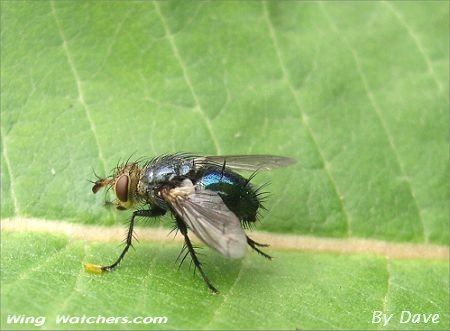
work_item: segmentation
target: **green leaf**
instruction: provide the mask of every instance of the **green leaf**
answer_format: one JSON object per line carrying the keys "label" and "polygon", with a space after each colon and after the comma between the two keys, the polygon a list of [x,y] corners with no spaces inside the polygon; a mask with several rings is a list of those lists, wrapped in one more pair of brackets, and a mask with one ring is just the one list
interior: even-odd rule
{"label": "green leaf", "polygon": [[[179,245],[142,243],[135,252],[131,252],[119,270],[102,276],[91,275],[83,271],[81,262],[109,259],[118,253],[117,245],[110,243],[86,243],[46,234],[8,233],[2,235],[2,266],[9,266],[2,273],[2,329],[13,327],[5,323],[9,314],[22,314],[47,317],[44,329],[116,329],[125,327],[120,324],[82,324],[68,325],[56,324],[57,315],[94,316],[126,316],[131,319],[140,316],[164,316],[168,318],[167,323],[154,325],[133,324],[129,329],[314,329],[375,329],[381,326],[372,323],[373,310],[396,314],[387,328],[414,329],[421,328],[444,329],[448,323],[448,264],[442,261],[390,260],[372,255],[343,255],[322,253],[275,251],[276,260],[269,262],[254,254],[241,261],[230,261],[209,253],[204,258],[209,276],[218,286],[222,294],[214,295],[209,293],[201,279],[191,273],[185,263],[178,272],[174,259],[180,249]],[[399,324],[402,309],[416,313],[439,314],[440,322],[436,324]],[[30,326],[12,325],[16,328],[30,329]]]}
{"label": "green leaf", "polygon": [[[59,313],[130,314],[168,314],[167,328],[384,328],[370,322],[374,309],[399,315],[402,310],[441,314],[441,325],[391,323],[385,328],[445,328],[448,322],[448,263],[437,260],[392,259],[365,254],[282,251],[274,247],[278,259],[270,264],[252,255],[240,262],[228,262],[205,250],[209,276],[219,284],[223,295],[210,297],[198,277],[192,277],[185,266],[178,273],[172,262],[180,249],[171,243],[144,242],[119,271],[99,278],[83,273],[81,262],[108,261],[119,253],[115,242],[100,243],[101,237],[82,242],[65,237],[38,234],[26,228],[30,218],[109,226],[126,221],[130,214],[104,208],[104,194],[92,195],[90,181],[98,174],[107,177],[119,161],[181,151],[209,154],[279,154],[297,158],[297,166],[256,175],[255,184],[270,182],[270,195],[258,229],[273,233],[330,238],[380,240],[393,244],[448,245],[448,65],[449,15],[447,1],[376,2],[278,2],[102,1],[1,1],[1,218],[23,221],[23,227],[5,234],[2,249],[2,329],[7,313],[42,314],[51,319]],[[89,325],[93,329],[125,326]],[[170,218],[162,218],[161,225],[171,226]],[[44,328],[61,328],[49,322]]]}

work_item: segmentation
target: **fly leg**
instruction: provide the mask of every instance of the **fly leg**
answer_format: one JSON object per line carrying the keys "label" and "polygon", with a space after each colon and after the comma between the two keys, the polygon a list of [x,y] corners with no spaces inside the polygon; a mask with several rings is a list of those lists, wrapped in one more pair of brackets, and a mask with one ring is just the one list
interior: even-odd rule
{"label": "fly leg", "polygon": [[266,244],[261,244],[257,242],[256,242],[247,236],[246,235],[248,245],[257,252],[263,256],[270,260],[272,260],[272,257],[269,255],[265,253],[256,247],[267,247],[270,245]]}
{"label": "fly leg", "polygon": [[194,248],[188,236],[187,231],[187,227],[185,223],[177,216],[176,217],[176,222],[177,226],[184,237],[185,241],[185,244],[190,254],[195,266],[199,270],[202,277],[205,282],[210,290],[214,293],[218,293],[219,292],[212,284],[204,272],[201,266],[201,264],[196,255],[195,252]]}
{"label": "fly leg", "polygon": [[116,261],[112,264],[107,266],[101,266],[90,264],[85,264],[85,269],[90,272],[101,273],[107,271],[113,271],[120,263],[123,259],[132,244],[133,234],[134,225],[136,217],[155,217],[164,215],[166,211],[160,208],[155,208],[153,209],[141,210],[137,210],[133,212],[127,234],[125,242],[125,246],[123,250]]}

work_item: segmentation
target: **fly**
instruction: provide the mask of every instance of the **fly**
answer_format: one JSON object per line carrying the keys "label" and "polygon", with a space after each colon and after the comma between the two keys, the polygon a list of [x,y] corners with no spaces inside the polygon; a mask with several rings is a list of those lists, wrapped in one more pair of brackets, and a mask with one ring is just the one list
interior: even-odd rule
{"label": "fly", "polygon": [[[101,188],[113,189],[116,195],[115,206],[121,210],[134,208],[127,234],[125,247],[115,262],[110,265],[102,266],[86,263],[85,268],[88,272],[100,273],[114,270],[120,263],[132,244],[134,224],[137,217],[158,217],[170,212],[175,218],[175,227],[184,237],[185,242],[179,257],[185,252],[182,262],[189,255],[210,290],[214,293],[218,292],[204,272],[188,234],[191,230],[203,243],[229,258],[236,259],[241,258],[246,254],[247,245],[266,258],[272,258],[257,247],[268,247],[268,245],[258,243],[246,235],[244,229],[256,222],[259,209],[263,208],[263,193],[250,182],[257,170],[269,170],[294,164],[295,160],[284,156],[258,155],[202,156],[183,153],[160,155],[148,162],[128,162],[117,167],[113,175],[106,178],[98,178],[91,190],[96,194]],[[236,172],[242,170],[255,171],[248,179]]]}

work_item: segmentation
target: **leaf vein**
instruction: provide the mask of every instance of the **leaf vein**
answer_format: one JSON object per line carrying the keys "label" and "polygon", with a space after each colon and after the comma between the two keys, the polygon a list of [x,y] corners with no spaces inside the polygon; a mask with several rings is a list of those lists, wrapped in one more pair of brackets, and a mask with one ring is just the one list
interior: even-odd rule
{"label": "leaf vein", "polygon": [[[15,215],[19,215],[20,211],[19,210],[19,206],[16,194],[15,186],[14,177],[12,173],[12,169],[8,154],[7,145],[5,140],[6,138],[4,135],[4,129],[0,130],[1,134],[2,147],[2,151],[5,161],[6,169],[9,175],[11,196],[13,204],[13,207]],[[4,183],[3,179],[2,181],[2,185]]]}
{"label": "leaf vein", "polygon": [[152,2],[164,28],[165,32],[173,53],[175,57],[178,62],[183,74],[183,77],[187,85],[195,103],[194,111],[198,113],[203,120],[206,126],[212,141],[215,147],[217,154],[221,154],[221,149],[217,138],[214,132],[211,121],[207,116],[205,112],[202,107],[197,94],[194,88],[190,77],[188,73],[187,67],[180,53],[174,37],[170,29],[166,20],[161,11],[159,6],[159,2],[155,1]]}
{"label": "leaf vein", "polygon": [[227,293],[223,295],[223,299],[221,303],[215,310],[209,322],[205,323],[206,326],[203,328],[207,330],[212,328],[210,326],[219,314],[219,312],[224,306],[227,302],[229,298],[230,298],[234,288],[241,278],[242,274],[243,274],[244,264],[244,260],[241,264],[239,271],[233,283],[230,287],[228,293]]}
{"label": "leaf vein", "polygon": [[[80,268],[80,269],[76,276],[72,290],[71,290],[69,295],[65,297],[63,297],[63,301],[58,304],[57,303],[58,310],[54,309],[52,312],[55,317],[55,318],[49,318],[50,321],[56,321],[56,316],[61,315],[56,312],[59,312],[64,313],[64,311],[71,301],[75,298],[77,298],[77,294],[81,293],[80,288],[81,283],[82,279],[84,279],[85,272],[83,268]],[[86,246],[84,246],[83,255],[83,256],[80,261],[84,261],[87,255],[86,252]],[[51,327],[47,329],[52,329]]]}
{"label": "leaf vein", "polygon": [[15,278],[11,283],[2,284],[2,291],[4,292],[11,287],[15,288],[18,286],[16,285],[19,281],[23,285],[23,281],[26,279],[31,278],[29,275],[42,269],[46,264],[50,263],[61,254],[74,244],[66,243],[66,245],[55,251],[50,255],[46,256],[42,261],[36,261],[37,265],[32,265],[28,268],[24,270],[19,274]]}
{"label": "leaf vein", "polygon": [[331,172],[331,166],[320,148],[312,128],[309,124],[308,118],[301,106],[296,92],[290,80],[288,72],[281,53],[274,27],[271,21],[267,6],[267,0],[263,4],[263,14],[269,30],[269,34],[275,51],[278,63],[282,72],[284,82],[287,86],[290,93],[291,94],[300,114],[300,120],[303,126],[306,130],[311,140],[314,147],[317,151],[322,163],[325,172],[336,196],[341,210],[343,214],[346,227],[347,235],[349,238],[351,235],[351,221],[349,215],[345,206],[342,192],[340,191],[336,182]]}
{"label": "leaf vein", "polygon": [[59,21],[56,13],[55,2],[52,0],[51,3],[51,11],[56,25],[58,29],[58,32],[62,41],[62,48],[67,60],[70,69],[73,75],[76,85],[77,92],[78,96],[78,100],[82,106],[91,131],[93,135],[95,144],[98,151],[100,161],[102,162],[104,172],[106,173],[106,163],[100,145],[98,136],[97,136],[95,124],[91,116],[91,112],[85,100],[84,93],[82,87],[82,82],[76,67],[73,59],[69,51],[67,39],[62,28],[61,22]]}
{"label": "leaf vein", "polygon": [[112,54],[112,50],[117,41],[119,34],[121,31],[123,27],[124,23],[130,15],[132,11],[127,11],[124,16],[123,14],[123,19],[117,24],[116,28],[109,44],[107,48],[106,53],[103,59],[102,63],[97,66],[98,69],[91,76],[91,80],[94,80],[104,67],[108,59],[111,55]]}
{"label": "leaf vein", "polygon": [[392,3],[383,0],[383,4],[387,6],[389,9],[399,21],[401,26],[405,29],[413,41],[416,47],[423,58],[427,68],[428,72],[433,78],[438,88],[440,93],[443,92],[444,88],[441,82],[438,78],[430,59],[418,36],[411,27],[405,20],[404,18],[392,4]]}
{"label": "leaf vein", "polygon": [[401,161],[399,153],[395,145],[393,137],[387,125],[382,112],[370,87],[367,78],[362,69],[361,63],[358,54],[355,49],[342,35],[339,31],[335,23],[331,19],[326,10],[322,2],[319,2],[319,5],[322,10],[332,29],[339,37],[351,52],[355,64],[356,70],[361,80],[368,99],[373,110],[378,119],[386,137],[389,145],[393,153],[395,160],[399,167],[402,179],[404,178],[410,192],[414,206],[418,215],[419,223],[421,225],[425,243],[428,243],[429,239],[429,235],[423,219],[422,214],[417,202],[415,192],[412,186],[410,178],[407,174],[403,162]]}

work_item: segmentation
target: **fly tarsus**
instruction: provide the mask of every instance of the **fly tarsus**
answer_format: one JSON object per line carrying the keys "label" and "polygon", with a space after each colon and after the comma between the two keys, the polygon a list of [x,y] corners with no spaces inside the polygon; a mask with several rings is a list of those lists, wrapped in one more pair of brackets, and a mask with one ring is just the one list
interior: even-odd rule
{"label": "fly tarsus", "polygon": [[119,265],[132,245],[132,241],[134,236],[133,231],[136,217],[156,217],[164,215],[167,212],[163,209],[159,208],[150,209],[138,210],[134,211],[130,221],[130,223],[125,241],[125,246],[123,250],[117,259],[113,264],[106,266],[102,266],[94,265],[89,263],[85,265],[85,269],[90,272],[95,273],[109,272],[112,271],[119,266]]}
{"label": "fly tarsus", "polygon": [[267,247],[270,245],[258,243],[247,236],[246,235],[248,245],[257,252],[261,255],[270,260],[274,259],[273,258],[273,257],[265,253],[258,248],[259,247]]}

